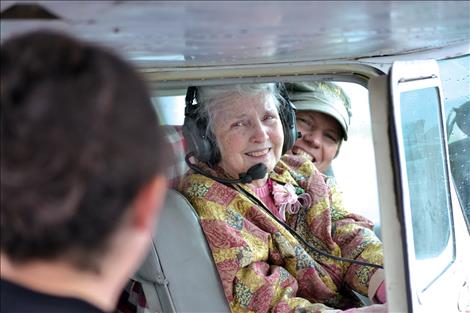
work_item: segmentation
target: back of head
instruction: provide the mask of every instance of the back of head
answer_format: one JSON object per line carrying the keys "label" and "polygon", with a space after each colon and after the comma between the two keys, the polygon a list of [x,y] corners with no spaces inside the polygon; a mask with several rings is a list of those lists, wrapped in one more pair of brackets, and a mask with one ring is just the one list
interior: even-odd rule
{"label": "back of head", "polygon": [[297,111],[317,111],[328,115],[334,118],[340,125],[343,131],[344,139],[347,140],[351,116],[352,116],[350,100],[341,87],[331,82],[313,81],[314,82],[290,83],[286,83],[286,88],[290,99],[296,107]]}
{"label": "back of head", "polygon": [[93,257],[105,250],[109,238],[118,226],[139,189],[157,174],[163,174],[166,167],[165,140],[160,130],[145,84],[128,63],[104,49],[78,41],[65,35],[46,31],[38,31],[4,41],[1,48],[1,113],[2,121],[1,144],[1,249],[12,261],[21,262],[37,259],[46,260],[61,257],[83,268],[93,267]]}

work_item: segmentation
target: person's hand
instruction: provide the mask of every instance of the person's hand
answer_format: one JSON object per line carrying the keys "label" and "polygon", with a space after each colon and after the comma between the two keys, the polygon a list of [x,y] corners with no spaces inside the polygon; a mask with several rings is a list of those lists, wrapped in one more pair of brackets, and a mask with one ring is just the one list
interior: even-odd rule
{"label": "person's hand", "polygon": [[376,300],[376,303],[386,303],[387,299],[386,297],[385,284],[383,281],[377,290],[375,295],[374,300]]}

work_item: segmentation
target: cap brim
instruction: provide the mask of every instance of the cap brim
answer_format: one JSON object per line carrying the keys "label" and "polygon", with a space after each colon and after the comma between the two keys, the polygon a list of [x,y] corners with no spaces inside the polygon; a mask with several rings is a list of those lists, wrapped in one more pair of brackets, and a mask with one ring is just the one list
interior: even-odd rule
{"label": "cap brim", "polygon": [[310,101],[295,101],[294,104],[297,111],[315,111],[323,113],[328,115],[334,118],[339,123],[343,130],[344,135],[344,139],[347,140],[347,136],[348,130],[346,127],[346,122],[344,119],[344,113],[342,114],[335,109],[334,107],[329,104],[318,102],[313,103]]}

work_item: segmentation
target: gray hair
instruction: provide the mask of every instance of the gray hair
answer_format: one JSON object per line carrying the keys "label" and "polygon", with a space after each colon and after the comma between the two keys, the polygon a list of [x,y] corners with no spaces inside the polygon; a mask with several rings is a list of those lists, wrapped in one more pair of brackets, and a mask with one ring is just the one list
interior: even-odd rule
{"label": "gray hair", "polygon": [[264,94],[268,97],[273,97],[277,108],[279,111],[280,102],[279,97],[280,97],[278,88],[276,87],[275,83],[258,83],[254,84],[243,84],[221,85],[197,87],[197,95],[196,100],[198,104],[196,110],[197,116],[197,120],[207,120],[205,134],[208,139],[214,143],[216,143],[216,139],[214,133],[213,123],[214,117],[214,108],[218,103],[229,100],[233,95],[252,96],[262,94]]}

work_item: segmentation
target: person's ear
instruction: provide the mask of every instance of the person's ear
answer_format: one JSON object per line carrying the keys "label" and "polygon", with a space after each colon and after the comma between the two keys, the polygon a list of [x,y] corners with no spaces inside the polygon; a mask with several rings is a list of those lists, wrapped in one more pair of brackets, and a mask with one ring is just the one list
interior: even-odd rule
{"label": "person's ear", "polygon": [[148,229],[152,230],[155,222],[160,213],[168,187],[167,186],[167,179],[164,175],[159,175],[147,183],[141,188],[133,202],[132,205],[133,214],[132,221],[133,226],[139,229],[144,230]]}

